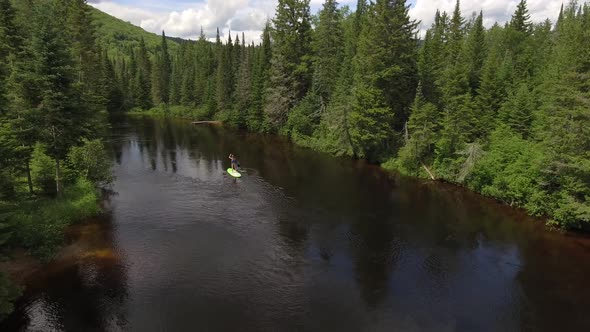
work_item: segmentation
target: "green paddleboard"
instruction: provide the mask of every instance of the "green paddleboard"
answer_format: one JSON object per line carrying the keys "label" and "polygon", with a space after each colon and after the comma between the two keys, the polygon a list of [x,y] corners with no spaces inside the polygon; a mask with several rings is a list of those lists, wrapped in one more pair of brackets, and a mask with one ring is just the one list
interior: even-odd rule
{"label": "green paddleboard", "polygon": [[228,168],[227,171],[228,174],[234,177],[239,178],[241,177],[241,174],[240,173],[236,171],[231,168]]}

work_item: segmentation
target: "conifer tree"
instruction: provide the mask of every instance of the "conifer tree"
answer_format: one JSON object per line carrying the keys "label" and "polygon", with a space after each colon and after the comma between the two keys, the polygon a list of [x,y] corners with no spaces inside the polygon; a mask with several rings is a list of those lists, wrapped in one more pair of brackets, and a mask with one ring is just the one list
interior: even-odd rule
{"label": "conifer tree", "polygon": [[[385,153],[393,147],[394,140],[393,127],[401,128],[406,119],[417,82],[416,63],[417,44],[414,38],[416,23],[409,18],[408,9],[404,1],[387,1],[383,0],[371,5],[359,40],[358,49],[355,59],[355,100],[354,109],[351,115],[351,137],[353,142],[357,147],[360,155],[374,161],[382,159]],[[399,118],[396,122],[394,114]]]}
{"label": "conifer tree", "polygon": [[152,74],[152,92],[154,104],[168,104],[170,98],[171,76],[172,72],[171,61],[168,49],[166,36],[164,31],[162,31],[162,35],[160,48],[155,57],[155,65]]}
{"label": "conifer tree", "polygon": [[338,2],[334,0],[326,0],[319,15],[319,22],[314,35],[314,47],[316,56],[314,66],[314,78],[313,83],[315,92],[319,95],[323,109],[329,103],[343,58],[343,29],[341,25],[341,15],[337,8]]}
{"label": "conifer tree", "polygon": [[246,123],[247,128],[254,131],[260,131],[263,129],[264,117],[265,94],[268,84],[268,75],[272,56],[272,52],[270,34],[271,27],[268,21],[263,31],[262,38],[262,43],[254,57],[252,80],[252,105],[248,112]]}
{"label": "conifer tree", "polygon": [[232,120],[233,124],[239,127],[243,127],[245,124],[245,118],[248,111],[250,110],[252,101],[252,90],[251,63],[250,48],[241,52],[241,56],[239,69],[236,82],[235,95],[235,107]]}
{"label": "conifer tree", "polygon": [[475,21],[469,33],[467,41],[467,57],[469,73],[469,84],[472,94],[475,95],[480,85],[481,73],[486,56],[485,33],[483,25],[483,15],[481,11]]}
{"label": "conifer tree", "polygon": [[407,124],[405,142],[404,147],[399,151],[397,161],[401,170],[408,174],[418,175],[423,164],[430,164],[432,160],[436,138],[438,112],[435,105],[426,101],[422,93],[421,85],[419,84],[414,102],[412,106],[411,115]]}
{"label": "conifer tree", "polygon": [[515,91],[509,95],[507,100],[503,105],[498,116],[501,122],[507,125],[524,138],[528,138],[532,120],[533,112],[535,108],[534,98],[528,87],[525,83],[521,83]]}
{"label": "conifer tree", "polygon": [[310,48],[311,30],[309,0],[279,0],[274,20],[273,18],[274,27],[272,31],[273,51],[270,79],[272,87],[266,100],[265,111],[274,130],[286,123],[290,109],[305,95],[311,85],[311,52]]}
{"label": "conifer tree", "polygon": [[131,61],[130,72],[132,76],[134,90],[133,94],[134,98],[134,104],[146,110],[152,107],[152,98],[150,97],[152,92],[152,66],[144,39],[142,37],[140,40],[139,48],[135,56],[131,56]]}
{"label": "conifer tree", "polygon": [[80,138],[88,134],[91,129],[87,121],[92,117],[85,106],[80,103],[80,92],[75,87],[74,61],[71,57],[62,27],[52,18],[56,15],[55,8],[49,3],[41,3],[36,6],[35,25],[31,39],[30,51],[32,64],[31,71],[40,93],[35,116],[43,126],[40,132],[40,139],[45,144],[47,153],[56,162],[56,191],[58,195],[62,193],[61,163],[66,156],[70,148],[79,142]]}

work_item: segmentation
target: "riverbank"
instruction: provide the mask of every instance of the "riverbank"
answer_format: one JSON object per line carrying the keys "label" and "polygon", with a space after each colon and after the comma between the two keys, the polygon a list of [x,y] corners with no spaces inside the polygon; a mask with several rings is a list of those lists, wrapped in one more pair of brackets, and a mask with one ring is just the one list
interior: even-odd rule
{"label": "riverbank", "polygon": [[171,116],[176,118],[183,119],[197,119],[202,120],[210,118],[209,113],[205,108],[192,108],[190,107],[177,105],[173,106],[159,105],[161,106],[154,107],[148,110],[144,110],[139,108],[135,108],[126,113],[127,115],[134,116],[141,116],[164,117]]}
{"label": "riverbank", "polygon": [[65,189],[62,197],[54,199],[50,198],[41,198],[20,202],[11,206],[6,206],[2,209],[7,217],[3,224],[3,233],[4,261],[0,261],[0,318],[12,311],[12,304],[19,296],[29,277],[39,272],[50,262],[74,255],[71,247],[62,247],[66,242],[72,226],[81,221],[97,215],[102,211],[99,202],[100,196],[95,186],[89,181],[81,179]]}
{"label": "riverbank", "polygon": [[[416,174],[408,174],[399,167],[398,162],[394,157],[377,166],[387,171],[398,173],[404,176],[415,177],[426,180],[446,183],[470,191],[487,199],[491,199],[507,207],[522,211],[527,215],[543,222],[548,227],[553,230],[568,231],[586,234],[588,230],[581,221],[579,224],[565,223],[551,216],[551,212],[559,208],[556,203],[543,202],[543,198],[548,199],[548,194],[534,188],[535,179],[529,174],[515,174],[513,169],[510,174],[504,174],[498,169],[496,173],[502,173],[502,181],[495,182],[491,185],[483,186],[469,178],[461,183],[448,178],[441,174],[436,174],[436,169],[426,169],[421,166]],[[128,114],[136,116],[161,117],[168,117],[193,121],[207,119],[206,115],[194,117],[188,114],[199,114],[199,112],[182,113],[190,108],[173,106],[168,113],[163,112],[158,107],[147,111],[135,111]],[[342,156],[348,154],[320,144],[312,137],[288,137],[283,134],[282,136],[288,138],[293,144],[321,152]],[[478,181],[482,176],[487,170],[479,168],[474,168]],[[498,157],[491,155],[482,160],[485,165],[490,164],[487,159]],[[529,184],[523,188],[523,181]],[[505,183],[509,179],[513,183]],[[435,174],[429,173],[431,170]]]}

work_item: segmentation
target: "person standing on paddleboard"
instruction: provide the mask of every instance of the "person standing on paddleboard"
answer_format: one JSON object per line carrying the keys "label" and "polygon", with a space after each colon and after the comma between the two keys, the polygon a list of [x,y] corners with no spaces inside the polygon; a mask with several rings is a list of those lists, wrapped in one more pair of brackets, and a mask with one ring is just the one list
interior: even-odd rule
{"label": "person standing on paddleboard", "polygon": [[232,154],[231,155],[230,153],[229,158],[231,161],[231,167],[234,171],[238,171],[237,168],[238,166],[236,157]]}

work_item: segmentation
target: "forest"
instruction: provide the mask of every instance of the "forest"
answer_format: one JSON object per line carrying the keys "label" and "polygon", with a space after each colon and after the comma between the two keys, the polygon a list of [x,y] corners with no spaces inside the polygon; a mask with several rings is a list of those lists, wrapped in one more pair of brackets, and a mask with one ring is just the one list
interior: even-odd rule
{"label": "forest", "polygon": [[[112,181],[105,139],[111,114],[140,114],[184,117],[201,120],[215,119],[237,128],[289,136],[296,144],[340,156],[364,159],[400,173],[458,184],[546,219],[550,225],[571,230],[590,230],[590,4],[573,1],[563,6],[556,21],[531,22],[526,1],[521,0],[510,21],[487,28],[483,24],[484,12],[463,14],[458,0],[453,13],[436,12],[433,24],[422,36],[405,0],[359,0],[354,11],[331,0],[327,0],[317,15],[310,12],[309,0],[278,0],[275,16],[267,23],[258,45],[237,34],[221,38],[219,31],[214,42],[202,33],[196,41],[172,39],[141,32],[123,21],[113,21],[87,4],[85,0],[0,0],[0,249],[23,247],[48,260],[62,241],[64,227],[98,211],[98,185]],[[10,302],[19,292],[0,274],[0,314],[10,311]]]}
{"label": "forest", "polygon": [[[50,260],[63,242],[63,233],[67,226],[100,212],[98,184],[105,184],[111,181],[110,159],[103,141],[108,128],[107,110],[115,92],[110,85],[109,61],[96,42],[89,6],[83,1],[21,1],[13,3],[8,0],[0,0],[0,130],[0,258],[10,255],[12,249],[24,249],[44,261]],[[12,310],[12,302],[21,291],[9,281],[4,271],[0,271],[0,318]]]}
{"label": "forest", "polygon": [[550,224],[567,229],[590,230],[590,5],[574,1],[563,6],[556,21],[531,22],[525,0],[520,1],[510,21],[487,28],[482,25],[485,13],[461,14],[459,0],[453,13],[436,12],[434,23],[420,39],[418,23],[410,18],[407,1],[358,1],[355,12],[335,1],[326,1],[317,16],[310,13],[309,1],[280,0],[274,18],[266,26],[258,46],[230,34],[224,42],[217,33],[216,43],[210,43],[203,33],[197,41],[182,42],[175,52],[171,52],[164,34],[161,45],[150,52],[143,42],[137,47],[120,51],[110,59],[120,90],[111,110],[221,120],[236,127],[258,132],[278,133],[289,137],[298,144],[333,154],[365,159],[406,175],[431,178],[458,184],[516,207],[524,208],[533,216],[548,216]]}

